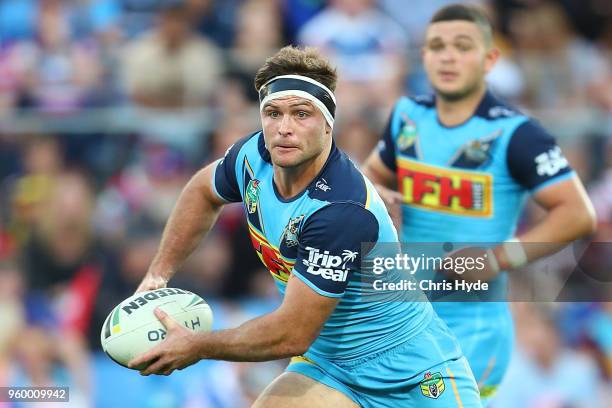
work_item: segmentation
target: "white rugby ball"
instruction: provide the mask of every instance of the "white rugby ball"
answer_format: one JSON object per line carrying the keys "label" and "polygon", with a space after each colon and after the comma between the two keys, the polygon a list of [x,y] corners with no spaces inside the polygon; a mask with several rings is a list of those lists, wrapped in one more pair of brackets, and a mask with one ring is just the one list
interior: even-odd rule
{"label": "white rugby ball", "polygon": [[[166,338],[166,330],[154,313],[154,309],[158,307],[165,312],[173,319],[191,329],[198,331],[209,331],[212,325],[213,317],[210,307],[200,296],[186,290],[174,288],[162,288],[138,293],[128,298],[115,307],[106,318],[101,330],[101,343],[104,351],[111,359],[122,366],[127,367],[128,362],[142,353],[147,351]],[[146,367],[137,367],[134,369],[141,369]]]}

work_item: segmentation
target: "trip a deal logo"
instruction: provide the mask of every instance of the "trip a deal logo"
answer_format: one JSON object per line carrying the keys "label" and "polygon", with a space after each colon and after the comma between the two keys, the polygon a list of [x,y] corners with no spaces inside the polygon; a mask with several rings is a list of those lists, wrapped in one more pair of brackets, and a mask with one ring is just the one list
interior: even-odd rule
{"label": "trip a deal logo", "polygon": [[406,204],[425,209],[459,215],[479,217],[490,217],[492,213],[492,184],[493,178],[491,174],[450,168],[445,168],[424,164],[410,159],[398,158],[397,169],[399,185],[399,189]]}

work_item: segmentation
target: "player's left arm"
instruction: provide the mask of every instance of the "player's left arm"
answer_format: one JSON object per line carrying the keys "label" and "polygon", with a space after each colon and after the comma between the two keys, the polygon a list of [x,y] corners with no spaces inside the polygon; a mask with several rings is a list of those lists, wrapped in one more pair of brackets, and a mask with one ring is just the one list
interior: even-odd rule
{"label": "player's left arm", "polygon": [[596,221],[594,209],[579,178],[575,176],[559,182],[536,192],[531,198],[546,210],[546,214],[544,218],[531,228],[516,238],[521,242],[548,243],[552,245],[525,245],[524,247],[528,260],[532,261],[559,249],[569,242],[594,233],[596,228]]}
{"label": "player's left arm", "polygon": [[[170,374],[173,370],[184,368],[202,359],[216,359],[234,361],[265,361],[291,357],[305,353],[317,337],[342,296],[348,283],[349,273],[337,275],[335,280],[328,275],[319,273],[319,267],[351,271],[360,265],[359,251],[362,243],[376,240],[378,225],[372,214],[365,215],[366,210],[354,204],[341,204],[318,212],[305,222],[301,233],[298,254],[293,272],[288,282],[282,304],[273,312],[247,322],[236,328],[204,333],[192,331],[182,326],[161,312],[156,311],[157,316],[167,329],[168,333],[164,341],[148,352],[131,361],[129,366],[133,367],[144,363],[149,365],[141,374]],[[342,266],[327,264],[330,256],[345,257]],[[350,231],[345,228],[351,222],[362,227],[359,231]],[[315,256],[328,251],[328,258]],[[352,257],[347,257],[347,251],[353,253]],[[355,219],[356,212],[361,219]]]}
{"label": "player's left arm", "polygon": [[[520,184],[531,191],[532,198],[547,211],[545,217],[527,231],[514,239],[519,242],[505,246],[501,245],[493,249],[501,270],[512,269],[516,263],[516,251],[526,258],[523,262],[530,262],[555,252],[570,242],[593,233],[596,227],[595,211],[580,180],[570,167],[553,137],[538,125],[532,122],[527,122],[519,127],[513,136],[508,148],[507,162],[512,175]],[[522,243],[538,243],[547,245],[522,245]]]}

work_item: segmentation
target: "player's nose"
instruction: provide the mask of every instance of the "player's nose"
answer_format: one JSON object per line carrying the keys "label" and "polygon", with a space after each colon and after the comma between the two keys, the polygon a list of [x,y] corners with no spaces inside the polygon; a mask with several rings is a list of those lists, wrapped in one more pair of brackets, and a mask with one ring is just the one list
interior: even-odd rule
{"label": "player's nose", "polygon": [[278,131],[279,134],[284,136],[292,133],[292,128],[291,119],[290,115],[283,115],[282,119],[281,119],[279,124]]}
{"label": "player's nose", "polygon": [[440,61],[443,63],[451,63],[455,61],[456,59],[456,54],[454,50],[450,49],[450,47],[448,47],[443,51],[441,52],[440,57]]}

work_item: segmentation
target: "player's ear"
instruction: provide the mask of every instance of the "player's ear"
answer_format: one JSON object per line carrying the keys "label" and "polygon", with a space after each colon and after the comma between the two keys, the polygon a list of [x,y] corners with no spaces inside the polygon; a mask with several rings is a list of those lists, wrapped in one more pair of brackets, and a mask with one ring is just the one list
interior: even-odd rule
{"label": "player's ear", "polygon": [[498,48],[494,47],[492,47],[486,52],[485,59],[485,73],[487,73],[491,71],[497,62],[500,56],[500,52]]}

